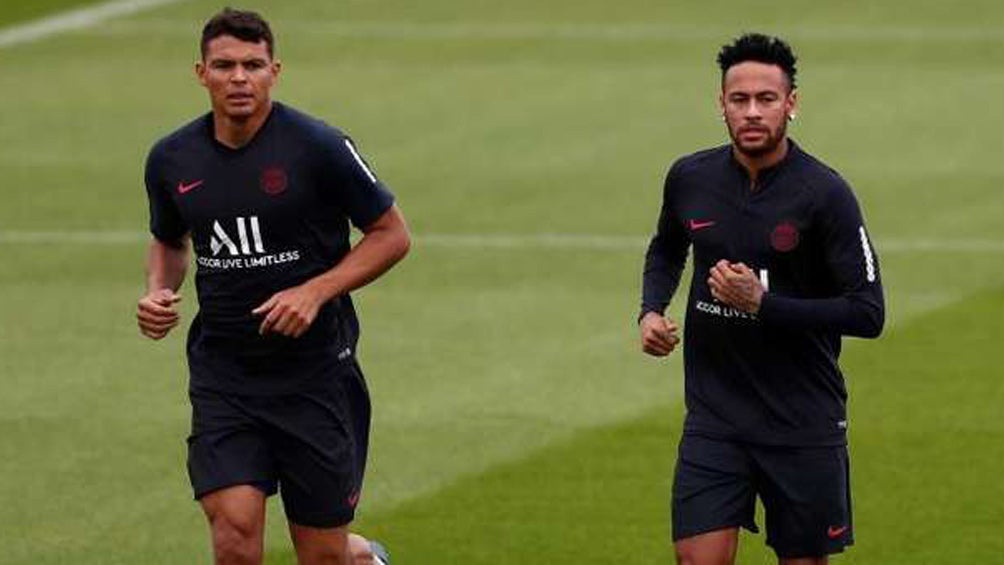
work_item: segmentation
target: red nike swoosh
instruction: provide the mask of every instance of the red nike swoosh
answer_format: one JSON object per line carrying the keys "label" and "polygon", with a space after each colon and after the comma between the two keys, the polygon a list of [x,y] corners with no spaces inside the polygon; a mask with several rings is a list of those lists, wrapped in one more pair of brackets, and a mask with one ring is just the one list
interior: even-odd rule
{"label": "red nike swoosh", "polygon": [[835,539],[839,537],[846,532],[849,528],[848,526],[836,527],[830,526],[827,531],[827,534],[830,539]]}
{"label": "red nike swoosh", "polygon": [[178,194],[184,194],[202,185],[205,180],[199,180],[193,182],[189,184],[185,184],[184,182],[179,182],[177,188]]}
{"label": "red nike swoosh", "polygon": [[711,220],[707,221],[700,221],[691,219],[689,223],[689,227],[691,231],[696,231],[704,228],[713,226],[716,222]]}

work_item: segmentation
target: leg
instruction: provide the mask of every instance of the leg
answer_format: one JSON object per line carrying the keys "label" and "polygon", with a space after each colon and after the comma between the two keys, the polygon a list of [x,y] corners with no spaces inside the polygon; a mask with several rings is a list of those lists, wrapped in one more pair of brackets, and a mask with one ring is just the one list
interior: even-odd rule
{"label": "leg", "polygon": [[265,494],[257,488],[249,485],[239,485],[211,492],[201,498],[200,502],[210,524],[215,561],[216,565],[258,565],[262,563],[264,526],[265,520]]}
{"label": "leg", "polygon": [[366,449],[365,441],[369,423],[368,402],[363,390],[358,399],[354,394],[357,375],[356,366],[347,364],[339,367],[332,377],[314,389],[285,399],[274,407],[272,415],[283,427],[276,426],[270,439],[270,446],[277,460],[280,490],[291,535],[302,563],[344,563],[341,553],[347,553],[348,525],[352,522],[360,497]]}
{"label": "leg", "polygon": [[290,523],[290,532],[296,551],[299,565],[359,565],[366,562],[354,560],[350,548],[348,526],[329,528],[317,528]]}
{"label": "leg", "polygon": [[762,446],[753,450],[761,477],[761,496],[764,504],[767,527],[767,543],[776,551],[780,565],[826,565],[830,554],[839,553],[853,543],[853,534],[847,449],[843,447],[809,447],[791,448]]}
{"label": "leg", "polygon": [[683,565],[733,565],[737,551],[739,527],[745,527],[754,532],[755,491],[750,468],[751,461],[741,445],[728,441],[685,434],[681,440],[674,478],[672,508],[673,536],[678,564]]}
{"label": "leg", "polygon": [[738,547],[738,528],[728,528],[697,535],[675,541],[676,558],[679,565],[733,565]]}

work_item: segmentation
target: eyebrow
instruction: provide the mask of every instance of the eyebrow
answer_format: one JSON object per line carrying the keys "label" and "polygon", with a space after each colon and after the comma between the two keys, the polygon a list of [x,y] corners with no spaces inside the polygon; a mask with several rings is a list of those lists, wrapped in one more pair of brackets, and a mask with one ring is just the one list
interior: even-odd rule
{"label": "eyebrow", "polygon": [[213,57],[208,60],[208,64],[223,63],[235,63],[239,62],[244,64],[251,63],[266,63],[268,62],[267,58],[255,56],[241,59],[226,57]]}
{"label": "eyebrow", "polygon": [[761,90],[753,92],[741,90],[737,91],[734,91],[726,94],[727,97],[737,96],[752,96],[773,95],[784,96],[784,92],[775,90]]}

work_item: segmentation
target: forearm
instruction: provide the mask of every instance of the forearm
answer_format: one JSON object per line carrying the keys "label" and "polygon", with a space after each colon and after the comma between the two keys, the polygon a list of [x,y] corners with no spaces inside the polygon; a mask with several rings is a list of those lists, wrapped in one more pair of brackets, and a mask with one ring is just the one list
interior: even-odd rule
{"label": "forearm", "polygon": [[669,303],[679,284],[686,261],[687,247],[672,248],[658,235],[651,240],[646,256],[642,284],[642,299],[640,317],[647,312],[662,313]]}
{"label": "forearm", "polygon": [[156,239],[152,239],[149,246],[147,260],[147,292],[166,288],[175,291],[179,289],[185,277],[189,262],[189,253],[190,241],[187,236],[176,246],[170,245]]}
{"label": "forearm", "polygon": [[393,206],[375,222],[364,230],[364,236],[339,263],[329,270],[311,279],[308,284],[318,289],[326,301],[330,300],[364,286],[382,275],[405,256],[410,248],[410,236],[402,215],[395,205]]}
{"label": "forearm", "polygon": [[764,323],[794,329],[822,330],[836,332],[842,335],[870,338],[876,337],[881,333],[884,323],[884,305],[880,293],[851,294],[828,298],[795,298],[766,293],[763,297],[758,315]]}

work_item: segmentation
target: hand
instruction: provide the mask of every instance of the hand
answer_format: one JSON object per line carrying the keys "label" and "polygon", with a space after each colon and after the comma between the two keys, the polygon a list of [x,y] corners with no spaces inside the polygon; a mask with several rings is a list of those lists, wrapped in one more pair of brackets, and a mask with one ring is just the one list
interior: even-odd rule
{"label": "hand", "polygon": [[158,340],[164,337],[179,323],[180,317],[175,305],[181,300],[181,296],[170,289],[164,288],[150,292],[138,300],[137,317],[139,328],[142,334],[154,340]]}
{"label": "hand", "polygon": [[309,328],[315,319],[320,308],[327,298],[308,282],[276,293],[252,311],[255,316],[265,316],[259,328],[260,335],[272,332],[289,337],[297,338],[303,335]]}
{"label": "hand", "polygon": [[680,339],[676,334],[679,328],[675,322],[655,312],[647,312],[640,322],[642,349],[647,354],[659,357],[667,356],[674,350]]}
{"label": "hand", "polygon": [[727,305],[748,313],[755,314],[759,311],[764,291],[763,287],[759,279],[753,271],[743,263],[731,263],[725,260],[721,260],[711,268],[708,283],[713,297]]}

